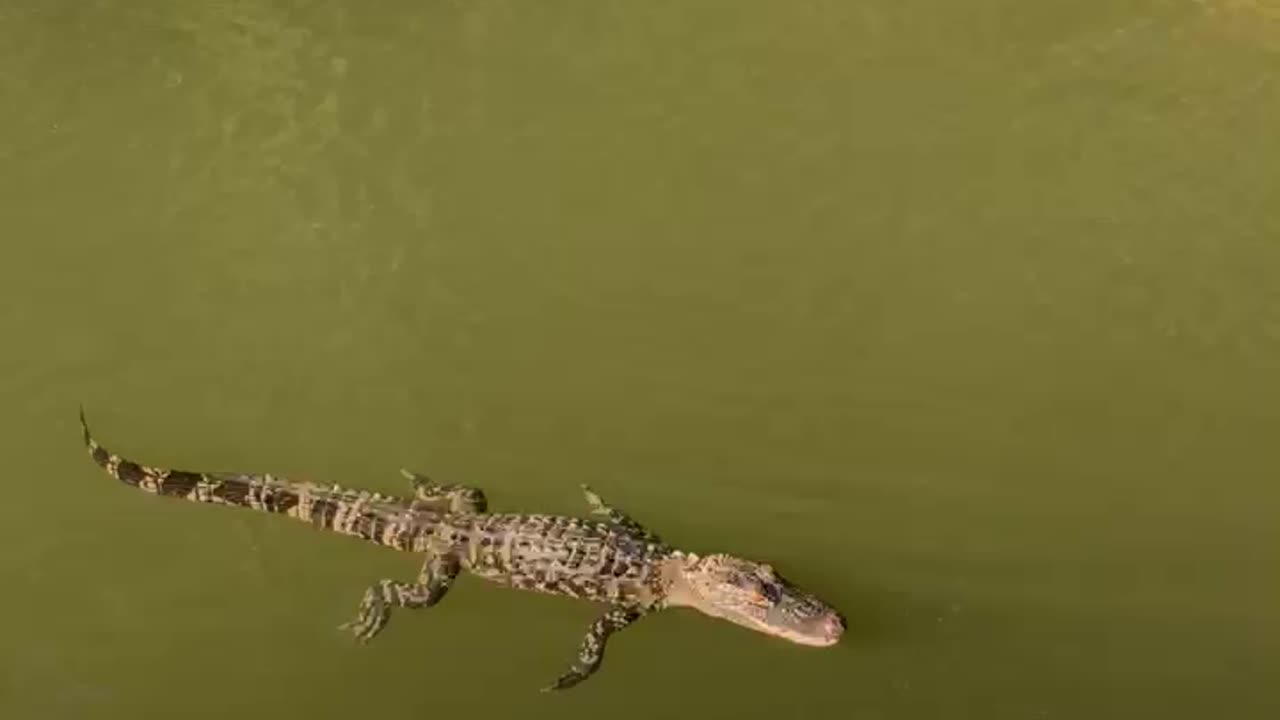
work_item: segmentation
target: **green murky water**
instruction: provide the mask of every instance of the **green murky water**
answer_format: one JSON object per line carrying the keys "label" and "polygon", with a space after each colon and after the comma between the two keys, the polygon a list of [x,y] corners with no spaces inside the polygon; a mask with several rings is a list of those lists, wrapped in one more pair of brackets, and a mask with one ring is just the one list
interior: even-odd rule
{"label": "green murky water", "polygon": [[[2,447],[0,713],[4,718],[553,716],[568,718],[1267,718],[1280,716],[1280,449],[1280,7],[1273,0],[1180,2],[838,1],[461,2],[8,0],[0,5],[0,430]],[[398,616],[375,644],[356,648],[337,630],[373,578],[413,576],[417,560],[273,517],[153,499],[111,483],[82,455],[74,420],[82,401],[105,443],[151,464],[288,473],[397,492],[401,465],[485,487],[497,508],[580,513],[583,480],[681,546],[763,557],[847,612],[852,624],[846,643],[828,650],[802,649],[687,613],[654,616],[614,639],[603,673],[566,696],[536,694],[570,659],[595,607],[462,581],[437,609]]]}

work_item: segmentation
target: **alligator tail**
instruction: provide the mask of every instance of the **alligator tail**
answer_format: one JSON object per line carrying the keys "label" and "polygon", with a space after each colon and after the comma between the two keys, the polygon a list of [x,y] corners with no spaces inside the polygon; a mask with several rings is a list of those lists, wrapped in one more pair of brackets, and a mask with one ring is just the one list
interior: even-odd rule
{"label": "alligator tail", "polygon": [[93,461],[110,475],[124,484],[152,494],[183,499],[196,502],[244,507],[263,512],[286,515],[325,529],[361,538],[378,544],[399,547],[411,541],[398,522],[390,522],[384,509],[401,505],[404,501],[394,498],[359,492],[334,486],[328,487],[291,481],[268,474],[220,473],[197,472],[149,467],[115,454],[100,445],[91,434],[81,407],[80,419],[84,443]]}

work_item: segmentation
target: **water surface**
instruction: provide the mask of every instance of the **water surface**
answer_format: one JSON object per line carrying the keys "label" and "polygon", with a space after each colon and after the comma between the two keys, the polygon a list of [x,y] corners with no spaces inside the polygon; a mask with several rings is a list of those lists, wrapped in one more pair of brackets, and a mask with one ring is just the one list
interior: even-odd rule
{"label": "water surface", "polygon": [[[0,10],[0,416],[5,640],[0,651],[0,714],[7,718],[533,716],[636,718],[1268,718],[1280,716],[1280,582],[1276,575],[1280,322],[1280,7],[1270,0],[1178,2],[838,1],[463,2],[8,0]],[[373,645],[358,648],[336,629],[377,577],[412,578],[418,560],[275,518],[154,499],[107,482],[80,449],[74,411],[83,401],[103,442],[148,464],[288,473],[388,492],[402,491],[401,465],[484,487],[497,509],[583,513],[582,481],[680,546],[760,557],[843,609],[852,623],[846,642],[825,651],[797,647],[684,612],[652,617],[616,637],[601,674],[563,697],[536,694],[570,659],[596,608],[461,580],[438,608],[399,615]]]}

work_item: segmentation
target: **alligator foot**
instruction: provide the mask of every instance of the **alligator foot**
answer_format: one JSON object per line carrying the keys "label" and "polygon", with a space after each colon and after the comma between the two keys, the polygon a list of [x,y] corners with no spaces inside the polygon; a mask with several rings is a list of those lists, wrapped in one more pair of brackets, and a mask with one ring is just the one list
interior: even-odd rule
{"label": "alligator foot", "polygon": [[626,627],[642,616],[643,611],[632,608],[616,608],[607,612],[595,621],[584,638],[576,662],[555,683],[542,689],[543,692],[557,691],[573,687],[597,671],[601,664],[607,640],[613,633]]}
{"label": "alligator foot", "polygon": [[341,625],[338,629],[349,631],[362,643],[367,642],[380,632],[388,621],[393,607],[416,608],[430,607],[438,602],[447,592],[459,570],[456,558],[444,555],[433,555],[425,561],[417,582],[413,584],[387,579],[380,580],[366,590],[355,619]]}
{"label": "alligator foot", "polygon": [[450,512],[483,513],[487,507],[487,500],[483,491],[477,488],[462,485],[437,483],[426,476],[402,468],[399,473],[409,481],[414,489],[415,500],[414,505],[418,507],[427,506],[444,507]]}
{"label": "alligator foot", "polygon": [[581,488],[593,514],[605,516],[612,523],[642,536],[649,542],[658,542],[657,536],[625,513],[609,505],[595,492],[587,484],[581,484]]}

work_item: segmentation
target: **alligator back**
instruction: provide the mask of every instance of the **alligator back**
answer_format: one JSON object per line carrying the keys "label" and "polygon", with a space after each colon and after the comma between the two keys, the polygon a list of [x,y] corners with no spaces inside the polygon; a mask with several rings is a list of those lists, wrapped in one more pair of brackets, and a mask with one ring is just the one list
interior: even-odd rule
{"label": "alligator back", "polygon": [[640,601],[650,593],[657,582],[661,562],[671,554],[671,548],[650,541],[613,524],[565,516],[534,514],[490,514],[448,518],[449,532],[459,534],[451,538],[466,568],[476,575],[513,587],[614,603]]}

